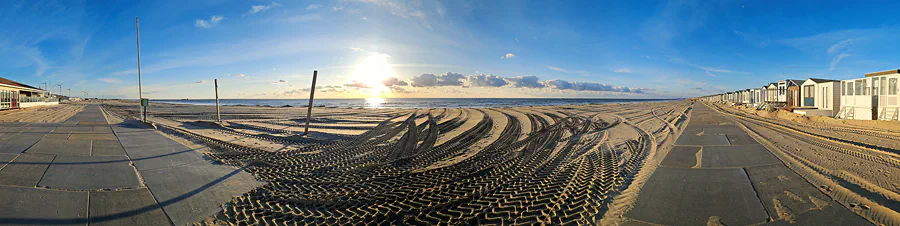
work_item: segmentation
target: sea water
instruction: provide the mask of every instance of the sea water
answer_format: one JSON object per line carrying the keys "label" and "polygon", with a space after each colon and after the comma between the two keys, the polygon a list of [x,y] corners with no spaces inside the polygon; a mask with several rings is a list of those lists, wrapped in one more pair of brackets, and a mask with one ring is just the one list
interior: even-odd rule
{"label": "sea water", "polygon": [[[545,106],[589,104],[622,103],[633,102],[664,101],[672,99],[623,99],[601,98],[369,98],[367,99],[314,99],[314,106],[349,108],[456,108],[460,107],[467,108],[502,107],[527,106]],[[269,106],[279,107],[290,106],[307,106],[309,99],[220,99],[220,105]],[[151,100],[151,102],[179,104],[208,105],[215,105],[215,99],[196,99],[170,100]]]}

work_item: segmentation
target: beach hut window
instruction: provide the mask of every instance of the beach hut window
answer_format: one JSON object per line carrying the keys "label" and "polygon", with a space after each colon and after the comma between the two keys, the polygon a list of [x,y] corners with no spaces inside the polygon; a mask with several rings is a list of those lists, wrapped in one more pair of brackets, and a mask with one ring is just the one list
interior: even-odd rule
{"label": "beach hut window", "polygon": [[876,78],[872,80],[872,95],[878,95],[878,78]]}
{"label": "beach hut window", "polygon": [[880,89],[881,89],[879,94],[882,95],[886,95],[887,93],[886,94],[887,87],[888,89],[886,77],[881,77],[880,81]]}
{"label": "beach hut window", "polygon": [[896,95],[897,93],[897,78],[890,78],[889,81],[889,95]]}
{"label": "beach hut window", "polygon": [[848,82],[847,85],[847,94],[845,95],[850,95],[850,96],[854,95],[855,85],[854,87],[854,82]]}

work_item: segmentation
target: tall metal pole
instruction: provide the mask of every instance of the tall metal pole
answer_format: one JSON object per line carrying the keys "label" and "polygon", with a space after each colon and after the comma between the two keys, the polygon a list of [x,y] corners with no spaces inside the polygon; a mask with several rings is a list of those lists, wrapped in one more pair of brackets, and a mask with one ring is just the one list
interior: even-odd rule
{"label": "tall metal pole", "polygon": [[308,107],[308,111],[306,121],[306,125],[304,131],[304,135],[308,134],[309,125],[311,116],[311,112],[313,107],[314,92],[316,84],[317,75],[317,71],[314,70],[312,82],[312,86],[310,92],[309,102]]}
{"label": "tall metal pole", "polygon": [[216,104],[217,122],[221,123],[220,109],[219,104],[218,87],[217,83],[217,79],[214,79],[215,89]]}
{"label": "tall metal pole", "polygon": [[[139,84],[139,101],[142,102],[142,87],[141,76],[140,55],[140,47],[139,28],[139,24],[138,17],[136,17],[136,29],[137,51],[137,65],[138,65],[137,69]],[[140,109],[141,109],[142,121],[146,121],[146,114],[144,111],[146,110],[144,106],[141,106]]]}

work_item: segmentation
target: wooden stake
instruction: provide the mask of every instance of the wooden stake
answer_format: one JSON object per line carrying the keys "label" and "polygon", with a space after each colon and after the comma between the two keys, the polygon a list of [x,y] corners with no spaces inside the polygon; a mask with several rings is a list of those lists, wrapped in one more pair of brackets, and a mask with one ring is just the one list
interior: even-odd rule
{"label": "wooden stake", "polygon": [[217,122],[221,123],[220,109],[219,104],[218,87],[217,83],[217,79],[214,79],[215,89],[216,104],[217,118]]}
{"label": "wooden stake", "polygon": [[308,107],[308,111],[306,121],[306,125],[304,131],[304,135],[308,134],[309,125],[311,116],[311,112],[313,107],[314,92],[316,84],[317,75],[317,71],[314,70],[312,82],[312,86],[310,92],[309,102]]}

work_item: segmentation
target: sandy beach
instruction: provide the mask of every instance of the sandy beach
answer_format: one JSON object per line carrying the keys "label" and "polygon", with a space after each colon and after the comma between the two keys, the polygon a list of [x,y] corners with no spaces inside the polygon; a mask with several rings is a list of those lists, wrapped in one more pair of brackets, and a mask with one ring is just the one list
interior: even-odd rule
{"label": "sandy beach", "polygon": [[[235,198],[208,222],[239,224],[269,222],[345,224],[359,222],[382,224],[622,224],[630,225],[669,224],[640,214],[648,209],[645,203],[664,202],[669,197],[658,197],[658,186],[669,179],[655,179],[681,167],[706,172],[737,170],[745,175],[746,188],[729,195],[747,195],[755,199],[763,217],[737,221],[758,224],[801,222],[819,222],[820,215],[832,213],[844,222],[867,222],[888,225],[897,224],[900,196],[897,124],[865,125],[826,118],[796,116],[790,113],[758,111],[716,104],[684,101],[501,108],[372,109],[314,108],[309,135],[303,136],[305,107],[284,107],[223,106],[221,110],[222,124],[216,123],[215,106],[155,104],[147,116],[161,131],[213,148],[207,155],[225,163],[240,166],[267,184]],[[741,165],[741,159],[724,159],[728,154],[718,145],[704,145],[685,153],[686,143],[715,136],[726,138],[725,142],[742,151],[745,144],[761,145],[758,152],[745,152],[751,162]],[[103,109],[120,119],[138,117],[137,105],[129,102],[106,102]],[[729,216],[706,215],[711,223],[735,223]],[[696,123],[690,124],[696,104],[705,109]],[[802,177],[782,186],[776,181]],[[648,180],[652,186],[641,192]],[[666,168],[659,176],[653,172]]]}
{"label": "sandy beach", "polygon": [[[301,107],[222,106],[222,124],[215,123],[215,107],[166,104],[153,104],[148,118],[161,129],[213,147],[212,158],[234,165],[249,165],[246,170],[267,183],[225,205],[222,213],[214,217],[217,221],[232,223],[288,222],[299,223],[325,222],[330,223],[364,222],[402,224],[567,223],[595,224],[603,217],[621,218],[633,203],[641,185],[656,167],[684,126],[690,102],[650,102],[646,103],[504,108],[366,109],[314,108],[308,136],[302,136],[306,109]],[[104,109],[117,115],[135,118],[139,111],[134,103],[107,102]]]}

